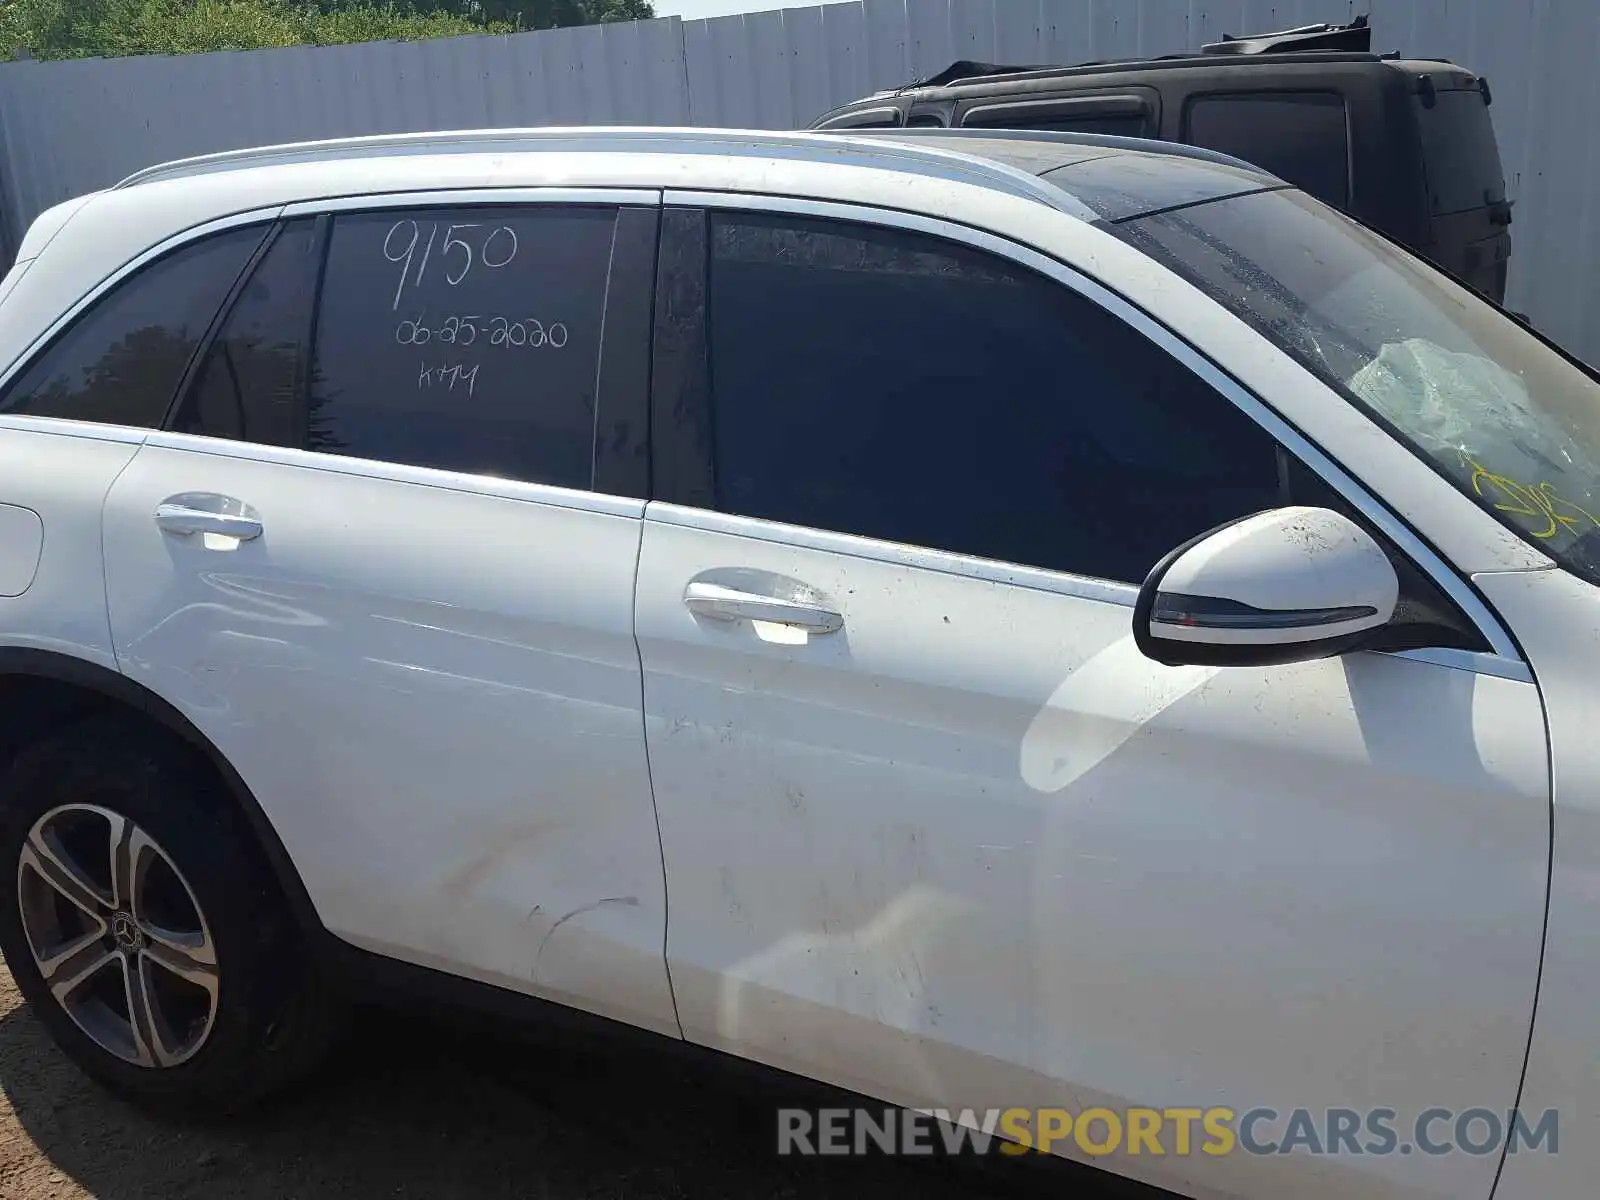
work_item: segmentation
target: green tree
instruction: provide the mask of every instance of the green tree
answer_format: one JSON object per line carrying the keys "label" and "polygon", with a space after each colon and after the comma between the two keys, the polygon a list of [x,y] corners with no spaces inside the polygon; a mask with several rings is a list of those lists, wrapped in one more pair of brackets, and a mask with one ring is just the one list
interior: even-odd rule
{"label": "green tree", "polygon": [[[645,19],[655,16],[650,0],[393,0],[397,7],[409,12],[438,11],[478,22],[502,22],[518,29],[531,30],[606,22]],[[335,11],[346,6],[348,0],[316,0],[323,11]]]}
{"label": "green tree", "polygon": [[307,44],[331,44],[390,39],[408,40],[546,28],[562,25],[652,17],[649,0],[392,0],[386,4],[368,0],[0,0],[0,57],[10,57],[20,50],[40,59],[236,50]]}

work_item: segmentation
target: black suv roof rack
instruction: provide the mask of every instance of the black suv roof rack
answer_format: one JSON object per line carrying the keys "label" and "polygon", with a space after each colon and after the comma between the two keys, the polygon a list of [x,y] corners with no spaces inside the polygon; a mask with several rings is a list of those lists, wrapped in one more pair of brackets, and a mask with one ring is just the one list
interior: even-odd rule
{"label": "black suv roof rack", "polygon": [[907,84],[902,89],[939,87],[991,77],[1073,70],[1080,68],[1145,62],[1204,61],[1215,56],[1252,56],[1268,54],[1305,54],[1366,56],[1371,54],[1371,32],[1367,15],[1359,15],[1347,25],[1315,24],[1276,32],[1235,36],[1225,34],[1222,41],[1203,45],[1199,51],[1188,51],[1146,58],[1107,60],[1068,65],[1026,64],[1000,64],[960,59],[936,74]]}
{"label": "black suv roof rack", "polygon": [[1371,32],[1368,16],[1364,14],[1356,17],[1348,25],[1315,24],[1277,32],[1234,36],[1224,34],[1222,41],[1203,45],[1202,52],[1209,54],[1255,54],[1312,51],[1371,52]]}
{"label": "black suv roof rack", "polygon": [[915,80],[905,85],[907,88],[944,86],[976,78],[1054,70],[1060,67],[1047,65],[1005,65],[966,60],[958,60],[942,71],[925,79]]}

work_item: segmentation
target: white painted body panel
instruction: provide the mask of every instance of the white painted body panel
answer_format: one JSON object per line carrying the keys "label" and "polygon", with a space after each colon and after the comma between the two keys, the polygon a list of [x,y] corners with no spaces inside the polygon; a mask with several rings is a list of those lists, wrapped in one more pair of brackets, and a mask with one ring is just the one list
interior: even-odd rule
{"label": "white painted body panel", "polygon": [[113,670],[116,665],[106,616],[104,571],[100,545],[100,507],[114,480],[138,450],[144,432],[73,423],[0,418],[0,504],[13,505],[37,516],[37,528],[25,517],[0,521],[0,585],[22,573],[22,560],[32,556],[35,564],[20,594],[0,597],[0,645],[59,653]]}
{"label": "white painted body panel", "polygon": [[[429,153],[328,148],[102,192],[41,216],[0,294],[0,377],[120,268],[204,223],[337,197],[513,188],[667,188],[666,201],[910,214],[1065,280],[1074,269],[1114,312],[1156,324],[1200,351],[1178,355],[1272,429],[1339,463],[1388,505],[1378,524],[1407,552],[1474,574],[1517,642],[1470,596],[1496,655],[1369,655],[1262,669],[1159,668],[1131,644],[1132,588],[642,502],[195,438],[0,416],[0,503],[37,513],[44,534],[31,584],[0,602],[0,640],[115,666],[180,709],[238,770],[278,832],[328,929],[363,947],[625,1020],[801,1072],[903,1104],[930,1107],[1153,1105],[1363,1109],[1508,1108],[1515,1102],[1533,1016],[1551,851],[1550,772],[1541,699],[1515,646],[1528,647],[1555,730],[1556,869],[1548,958],[1524,1108],[1563,1108],[1563,1154],[1513,1157],[1498,1195],[1531,1200],[1582,1194],[1598,1166],[1574,1135],[1600,1116],[1594,1025],[1600,752],[1592,745],[1595,597],[1225,309],[1102,229],[1039,201],[1037,180],[870,142],[762,135],[641,132],[554,135],[535,153],[507,144]],[[1487,1199],[1499,1159],[1469,1155],[1307,1158],[1234,1156],[1096,1161],[1199,1197]],[[761,570],[814,586],[840,611],[842,630],[797,640],[792,629],[694,617],[682,602],[690,579],[727,568]],[[155,506],[181,492],[230,497],[260,514],[265,533],[254,541],[162,534]],[[0,552],[0,592],[28,555],[16,531]]]}
{"label": "white painted body panel", "polygon": [[[686,1037],[912,1106],[1155,1105],[1393,1108],[1412,1116],[1433,1105],[1510,1107],[1525,1051],[1543,920],[1548,818],[1542,715],[1533,685],[1379,654],[1263,669],[1162,668],[1142,658],[1131,642],[1130,593],[1040,572],[1016,571],[1012,582],[973,577],[965,559],[905,550],[881,562],[870,542],[809,533],[788,541],[783,528],[653,504],[646,519],[637,614],[652,770],[673,905],[667,954]],[[1487,1157],[1263,1158],[1119,1158],[1115,1168],[1188,1193],[1258,1197],[1488,1197],[1496,1163]],[[844,616],[844,630],[797,645],[773,644],[747,625],[697,620],[681,602],[686,582],[704,570],[731,567],[773,572],[818,588]]]}
{"label": "white painted body panel", "polygon": [[[111,621],[122,671],[175,704],[233,763],[279,834],[328,929],[351,942],[674,1034],[677,1030],[661,955],[666,898],[639,717],[640,682],[631,611],[640,504],[525,485],[157,434],[119,480],[106,505],[105,542]],[[163,534],[152,515],[169,495],[195,492],[228,495],[256,509],[266,531],[255,541]]]}
{"label": "white painted body panel", "polygon": [[0,503],[0,597],[15,598],[27,591],[36,575],[43,544],[43,524],[39,514],[30,508]]}
{"label": "white painted body panel", "polygon": [[1475,582],[1515,628],[1541,685],[1547,707],[1552,751],[1553,825],[1549,918],[1538,1002],[1521,1108],[1535,1122],[1547,1109],[1559,1111],[1560,1152],[1509,1154],[1495,1200],[1546,1200],[1594,1195],[1600,1172],[1600,1144],[1593,1135],[1600,1122],[1600,742],[1595,733],[1600,717],[1600,590],[1561,570],[1545,572],[1479,575]]}

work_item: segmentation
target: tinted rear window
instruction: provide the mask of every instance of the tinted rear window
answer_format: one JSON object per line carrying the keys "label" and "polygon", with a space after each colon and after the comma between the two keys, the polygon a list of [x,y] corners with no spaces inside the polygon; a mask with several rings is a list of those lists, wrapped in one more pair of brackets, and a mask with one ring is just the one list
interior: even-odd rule
{"label": "tinted rear window", "polygon": [[1504,179],[1488,106],[1477,90],[1437,91],[1432,108],[1424,107],[1419,96],[1415,102],[1425,168],[1433,214],[1442,215],[1480,208],[1505,196]]}
{"label": "tinted rear window", "polygon": [[531,204],[342,214],[334,220],[320,300],[309,394],[308,437],[311,450],[585,489],[592,483],[596,379],[617,209]]}
{"label": "tinted rear window", "polygon": [[1226,153],[1260,166],[1330,204],[1343,208],[1349,199],[1349,138],[1344,99],[1335,92],[1268,92],[1207,95],[1193,98],[1186,109],[1183,139],[1188,143]]}
{"label": "tinted rear window", "polygon": [[302,443],[300,399],[304,385],[317,268],[322,248],[314,218],[301,218],[282,229],[253,272],[213,341],[172,426],[184,433],[295,447]]}
{"label": "tinted rear window", "polygon": [[97,300],[14,382],[0,401],[0,412],[78,419],[138,427],[159,427],[202,336],[265,232],[259,225],[222,232],[188,244],[145,267]]}

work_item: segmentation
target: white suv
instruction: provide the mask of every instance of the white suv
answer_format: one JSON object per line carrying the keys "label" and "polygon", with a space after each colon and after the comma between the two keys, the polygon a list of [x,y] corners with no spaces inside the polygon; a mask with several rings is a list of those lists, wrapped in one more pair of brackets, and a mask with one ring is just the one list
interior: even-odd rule
{"label": "white suv", "polygon": [[[304,1068],[327,1039],[330,1001],[358,977],[552,1001],[917,1108],[985,1109],[1233,1109],[1231,1154],[1066,1137],[1047,1148],[1196,1195],[1319,1197],[1576,1197],[1600,1169],[1600,1149],[1572,1129],[1600,1113],[1594,997],[1600,994],[1600,534],[1600,383],[1476,295],[1284,183],[1209,153],[1087,136],[561,130],[388,137],[235,153],[158,167],[38,218],[0,296],[0,947],[37,1015],[83,1069],[140,1102],[237,1105]],[[1389,1111],[1400,1139],[1359,1153],[1289,1141],[1282,1120]],[[1513,1123],[1551,1108],[1569,1123],[1561,1152],[1508,1153],[1461,1113]],[[1426,1153],[1397,1148],[1432,1114]]]}

